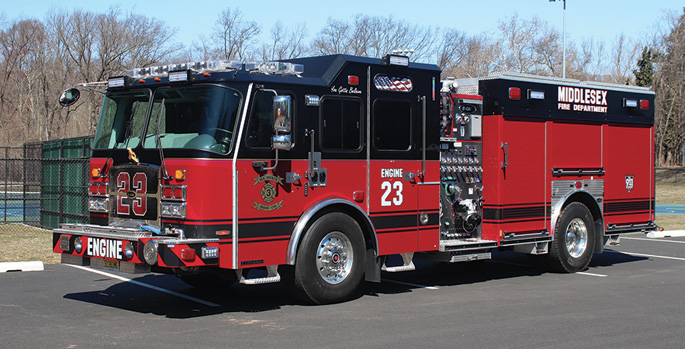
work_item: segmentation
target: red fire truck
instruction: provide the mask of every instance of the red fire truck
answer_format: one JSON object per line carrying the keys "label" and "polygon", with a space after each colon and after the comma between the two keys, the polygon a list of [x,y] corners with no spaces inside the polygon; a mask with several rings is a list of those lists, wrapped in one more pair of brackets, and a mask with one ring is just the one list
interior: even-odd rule
{"label": "red fire truck", "polygon": [[[380,282],[381,273],[414,270],[414,257],[450,262],[489,259],[496,248],[540,256],[553,271],[574,272],[587,268],[593,254],[618,241],[620,234],[654,229],[654,94],[645,88],[516,74],[504,74],[475,79],[441,81],[437,65],[410,63],[408,57],[392,55],[379,59],[340,55],[269,62],[208,61],[134,69],[101,83],[80,84],[84,88],[104,90],[104,100],[90,162],[89,224],[64,224],[54,231],[54,252],[61,253],[63,263],[133,272],[172,272],[191,285],[205,285],[220,281],[253,284],[284,281],[299,298],[318,304],[348,299],[363,280]],[[71,88],[59,98],[65,107],[78,100],[79,90]]]}

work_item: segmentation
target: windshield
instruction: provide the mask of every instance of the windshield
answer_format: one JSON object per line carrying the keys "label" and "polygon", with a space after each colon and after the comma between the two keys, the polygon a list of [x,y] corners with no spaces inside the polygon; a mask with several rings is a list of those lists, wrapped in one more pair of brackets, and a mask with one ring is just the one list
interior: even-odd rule
{"label": "windshield", "polygon": [[[224,154],[230,151],[233,145],[233,133],[242,101],[240,93],[233,89],[216,85],[198,85],[156,89],[151,107],[149,108],[150,90],[129,91],[118,93],[110,93],[106,95],[94,143],[95,149],[134,148],[139,146],[141,135],[145,134],[142,146],[146,148],[157,148],[158,143],[163,149],[182,148],[206,150]],[[150,120],[145,129],[145,120],[149,110],[150,109]],[[155,137],[159,133],[159,143]]]}
{"label": "windshield", "polygon": [[105,96],[102,108],[101,115],[93,146],[96,149],[125,148],[138,146],[139,141],[139,137],[142,133],[147,112],[148,104],[150,97],[150,91],[146,89],[144,90],[132,91],[117,93],[109,93]]}
{"label": "windshield", "polygon": [[144,148],[156,148],[158,143],[155,138],[158,129],[162,148],[188,148],[212,151],[225,154],[230,151],[234,137],[233,132],[240,108],[242,99],[239,91],[216,85],[199,85],[183,87],[159,89],[155,92],[150,120],[148,124],[144,144]]}

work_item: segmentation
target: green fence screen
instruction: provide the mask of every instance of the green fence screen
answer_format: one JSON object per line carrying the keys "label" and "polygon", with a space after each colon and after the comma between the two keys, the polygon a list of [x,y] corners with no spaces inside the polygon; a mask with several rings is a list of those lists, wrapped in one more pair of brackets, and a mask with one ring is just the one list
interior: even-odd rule
{"label": "green fence screen", "polygon": [[62,223],[84,223],[88,221],[88,206],[87,195],[89,164],[92,137],[82,137],[80,138],[63,139],[42,143],[41,161],[42,167],[40,225],[49,228],[57,228]]}

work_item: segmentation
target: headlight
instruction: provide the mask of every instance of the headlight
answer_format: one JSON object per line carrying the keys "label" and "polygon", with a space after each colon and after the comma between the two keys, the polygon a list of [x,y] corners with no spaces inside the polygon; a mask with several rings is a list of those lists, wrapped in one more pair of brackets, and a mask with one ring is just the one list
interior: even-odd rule
{"label": "headlight", "polygon": [[82,242],[81,237],[76,237],[74,240],[74,248],[77,253],[80,253],[82,249]]}
{"label": "headlight", "polygon": [[161,207],[161,216],[168,218],[186,218],[186,203],[172,203],[162,202]]}
{"label": "headlight", "polygon": [[108,198],[89,197],[89,211],[92,212],[108,212]]}
{"label": "headlight", "polygon": [[129,243],[126,244],[124,248],[124,252],[127,259],[131,259],[133,257],[134,251],[133,244],[129,242]]}

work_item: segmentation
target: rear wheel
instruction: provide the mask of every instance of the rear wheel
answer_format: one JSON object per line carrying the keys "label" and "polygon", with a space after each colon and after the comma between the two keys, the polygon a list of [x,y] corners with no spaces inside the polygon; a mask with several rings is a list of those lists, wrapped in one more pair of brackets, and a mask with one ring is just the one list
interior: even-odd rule
{"label": "rear wheel", "polygon": [[350,298],[359,286],[363,275],[365,259],[365,245],[363,235],[357,222],[350,217],[342,213],[329,213],[318,219],[307,231],[298,249],[295,266],[285,269],[283,275],[294,296],[304,301],[319,304],[338,302]]}
{"label": "rear wheel", "polygon": [[555,229],[555,234],[548,257],[548,265],[553,271],[564,272],[577,272],[586,269],[589,264],[593,254],[593,249],[595,238],[594,220],[588,208],[583,204],[579,202],[573,202],[564,208],[557,221]]}

